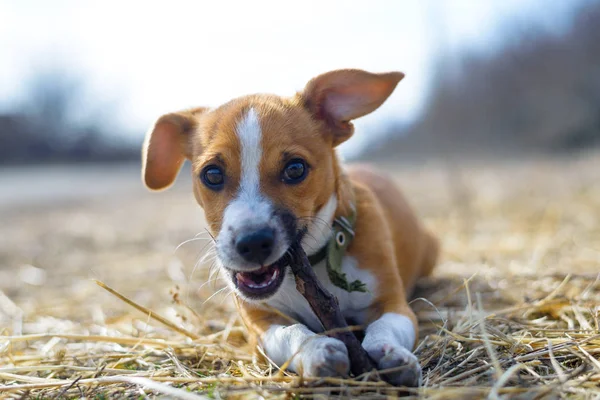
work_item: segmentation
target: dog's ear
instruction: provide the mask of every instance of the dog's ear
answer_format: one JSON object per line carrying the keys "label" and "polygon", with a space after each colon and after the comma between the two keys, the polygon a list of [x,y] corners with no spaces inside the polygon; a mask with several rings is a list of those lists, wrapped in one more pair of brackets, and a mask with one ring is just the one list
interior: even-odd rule
{"label": "dog's ear", "polygon": [[354,69],[347,69],[333,71],[320,75],[308,82],[300,96],[304,104],[316,119],[324,121],[332,135],[333,145],[337,146],[349,138],[352,134],[354,129],[350,121],[370,113],[379,107],[389,96],[393,91],[398,83],[405,75],[400,72],[393,72],[376,74]]}
{"label": "dog's ear", "polygon": [[198,123],[198,116],[207,110],[204,108],[195,108],[187,110],[166,114],[160,117],[148,131],[145,138],[142,151],[142,178],[145,184],[149,189],[156,190],[164,189],[173,183],[185,159],[191,158],[193,133]]}

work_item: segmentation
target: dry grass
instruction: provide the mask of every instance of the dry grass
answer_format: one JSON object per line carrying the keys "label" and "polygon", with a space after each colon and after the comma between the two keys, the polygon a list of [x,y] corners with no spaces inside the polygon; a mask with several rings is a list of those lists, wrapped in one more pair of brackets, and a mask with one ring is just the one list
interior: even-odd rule
{"label": "dry grass", "polygon": [[[197,267],[193,266],[210,247],[205,234],[173,251],[177,244],[193,237],[202,221],[184,182],[170,192],[151,196],[138,189],[90,200],[42,206],[12,206],[1,210],[0,247],[0,396],[42,398],[83,397],[87,398],[165,396],[173,398],[358,396],[378,398],[399,394],[399,390],[379,381],[330,379],[302,380],[254,358],[246,342],[246,332],[225,293],[210,297],[223,283],[209,281],[210,256]],[[440,163],[422,166],[394,166],[399,181],[428,224],[444,241],[444,255],[434,276],[421,282],[413,304],[420,319],[421,335],[417,353],[424,369],[424,387],[409,394],[426,398],[519,397],[523,398],[600,397],[600,329],[598,319],[600,289],[600,156],[592,154],[579,158],[506,163],[469,162],[456,166]],[[147,311],[141,311],[95,284],[93,279],[101,280]]]}

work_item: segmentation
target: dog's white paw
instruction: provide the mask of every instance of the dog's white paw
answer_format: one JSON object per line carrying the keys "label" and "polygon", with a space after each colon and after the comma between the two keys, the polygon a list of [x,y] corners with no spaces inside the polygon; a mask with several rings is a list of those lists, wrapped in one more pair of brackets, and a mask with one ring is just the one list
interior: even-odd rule
{"label": "dog's white paw", "polygon": [[407,316],[393,313],[386,313],[367,327],[365,336],[362,345],[369,355],[376,363],[379,370],[393,369],[388,372],[383,372],[382,377],[387,381],[398,386],[416,387],[420,385],[422,378],[421,368],[417,358],[409,349],[414,346],[415,338],[415,330],[412,322]]}
{"label": "dog's white paw", "polygon": [[345,345],[340,340],[328,337],[318,336],[310,339],[304,344],[298,356],[300,359],[302,374],[308,377],[348,376],[350,365],[348,353]]}
{"label": "dog's white paw", "polygon": [[390,383],[397,386],[418,387],[422,379],[422,373],[420,365],[416,356],[409,350],[404,347],[387,343],[363,343],[363,346],[369,355],[376,363],[379,370],[391,370],[388,372],[383,372],[382,377]]}

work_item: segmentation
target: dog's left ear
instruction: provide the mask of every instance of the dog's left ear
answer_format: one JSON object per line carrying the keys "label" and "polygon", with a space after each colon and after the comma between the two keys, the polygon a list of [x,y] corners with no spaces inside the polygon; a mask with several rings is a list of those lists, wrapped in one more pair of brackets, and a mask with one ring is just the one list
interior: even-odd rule
{"label": "dog's left ear", "polygon": [[333,146],[337,146],[346,140],[352,135],[354,128],[350,121],[370,113],[376,109],[388,98],[404,75],[400,72],[393,72],[377,74],[355,69],[347,69],[333,71],[320,75],[310,81],[300,95],[302,101],[316,119],[324,121],[332,136]]}

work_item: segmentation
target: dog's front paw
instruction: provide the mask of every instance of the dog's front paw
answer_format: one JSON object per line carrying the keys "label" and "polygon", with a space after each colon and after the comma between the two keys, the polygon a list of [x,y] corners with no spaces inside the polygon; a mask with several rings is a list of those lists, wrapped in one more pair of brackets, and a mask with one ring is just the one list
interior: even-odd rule
{"label": "dog's front paw", "polygon": [[422,373],[420,365],[416,356],[410,351],[402,346],[385,343],[363,343],[363,346],[369,355],[377,364],[378,370],[389,370],[389,372],[382,371],[382,377],[390,383],[397,386],[418,387],[422,379]]}
{"label": "dog's front paw", "polygon": [[347,376],[349,372],[350,364],[348,353],[345,344],[337,339],[322,336],[318,336],[310,339],[304,344],[299,354],[301,365],[302,375],[309,377]]}

